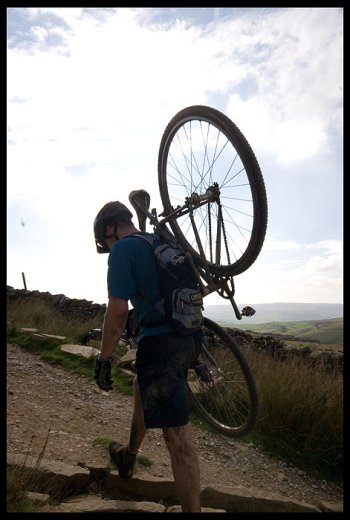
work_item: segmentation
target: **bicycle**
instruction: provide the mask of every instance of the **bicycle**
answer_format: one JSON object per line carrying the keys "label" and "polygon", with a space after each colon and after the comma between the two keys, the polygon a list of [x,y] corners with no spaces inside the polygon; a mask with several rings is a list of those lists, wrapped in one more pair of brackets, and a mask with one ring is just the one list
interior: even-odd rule
{"label": "bicycle", "polygon": [[[157,209],[150,210],[150,196],[146,190],[134,190],[129,195],[129,200],[136,212],[141,232],[145,231],[147,218],[154,231],[175,244],[179,243],[185,251],[195,273],[204,296],[216,291],[222,297],[230,300],[237,319],[254,314],[255,310],[248,306],[239,311],[234,299],[235,290],[233,277],[243,272],[251,266],[259,254],[265,238],[267,223],[267,200],[265,186],[258,162],[250,145],[239,129],[226,115],[210,107],[198,105],[185,108],[175,115],[166,127],[161,140],[158,157],[158,181],[163,210],[158,219]],[[257,421],[259,405],[256,382],[246,357],[235,340],[218,324],[204,317],[202,351],[195,366],[188,372],[187,391],[189,399],[200,415],[219,432],[238,438],[245,436],[253,429]]]}

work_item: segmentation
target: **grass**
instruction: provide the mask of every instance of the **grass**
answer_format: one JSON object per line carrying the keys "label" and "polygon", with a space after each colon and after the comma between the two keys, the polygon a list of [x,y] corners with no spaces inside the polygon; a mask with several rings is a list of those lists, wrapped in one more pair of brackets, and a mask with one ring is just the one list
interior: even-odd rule
{"label": "grass", "polygon": [[7,309],[7,320],[12,323],[14,327],[18,329],[23,327],[30,328],[36,328],[42,333],[46,333],[54,335],[63,335],[72,340],[72,342],[79,343],[84,335],[90,330],[101,326],[100,320],[91,319],[80,322],[61,313],[50,303],[39,300],[37,301],[16,300],[8,302]]}
{"label": "grass", "polygon": [[[44,512],[46,506],[39,504],[28,495],[31,489],[31,483],[24,481],[25,470],[17,467],[11,468],[11,467],[7,469],[7,513],[23,513]],[[34,470],[33,475],[34,477]]]}
{"label": "grass", "polygon": [[307,365],[297,358],[291,358],[285,361],[279,361],[267,356],[258,356],[250,354],[250,364],[256,379],[260,401],[260,412],[257,425],[250,437],[253,442],[259,445],[267,452],[281,458],[319,478],[342,483],[343,477],[343,373],[339,370],[330,370],[324,365],[313,367]]}
{"label": "grass", "polygon": [[[44,456],[50,432],[49,430],[44,444],[34,466],[28,469],[27,462],[31,447],[31,443],[21,465],[15,466],[9,466],[7,470],[7,513],[35,513],[46,512],[47,506],[30,497],[30,492],[38,488],[39,479],[38,475],[38,471],[41,462]],[[153,463],[148,457],[142,454],[138,454],[136,459],[135,474],[140,467],[150,467]],[[93,445],[97,445],[107,449],[111,439],[104,437],[99,437],[93,440]],[[109,469],[113,468],[111,463]]]}
{"label": "grass", "polygon": [[144,467],[148,467],[152,466],[153,462],[146,456],[142,454],[138,454],[137,457],[137,465],[140,466]]}
{"label": "grass", "polygon": [[[285,361],[278,361],[269,356],[247,351],[247,355],[257,383],[260,401],[260,411],[257,426],[244,440],[252,443],[268,453],[302,469],[315,477],[340,483],[343,479],[343,377],[341,371],[329,370],[321,364],[317,367],[309,367],[296,358]],[[8,318],[11,323],[8,327],[8,341],[22,345],[44,359],[61,365],[68,369],[91,379],[95,364],[94,359],[88,359],[61,352],[59,342],[51,339],[38,343],[30,339],[28,334],[19,333],[19,327],[36,327],[41,324],[40,332],[67,336],[67,342],[77,343],[89,329],[86,327],[97,328],[96,324],[83,325],[70,323],[67,319],[62,321],[56,310],[56,315],[45,310],[44,316],[40,316],[41,308],[26,308],[22,304],[18,310],[14,308],[9,309]],[[115,388],[122,393],[132,394],[132,377],[127,375],[114,363],[111,368]],[[191,422],[205,429],[210,429],[203,420],[191,411]]]}
{"label": "grass", "polygon": [[311,341],[313,345],[322,345],[323,349],[330,348],[343,351],[343,318],[332,318],[334,319],[315,320],[288,322],[271,322],[260,324],[236,324],[234,327],[259,334],[276,334],[289,335],[294,337],[294,342],[302,341],[304,339]]}
{"label": "grass", "polygon": [[[138,453],[136,460],[136,471],[139,466],[145,467],[149,467],[153,464],[151,460],[146,456],[140,453]],[[94,438],[93,444],[96,445],[100,446],[107,449],[111,440],[111,439],[104,437],[100,437],[95,439]]]}
{"label": "grass", "polygon": [[34,467],[28,469],[26,465],[29,455],[31,447],[31,443],[29,446],[25,457],[22,464],[18,466],[8,467],[7,472],[7,512],[15,513],[20,512],[26,512],[30,513],[35,512],[44,512],[46,506],[39,504],[28,496],[31,490],[36,489],[37,471],[43,458],[46,448],[50,432],[49,431],[41,451],[35,463]]}

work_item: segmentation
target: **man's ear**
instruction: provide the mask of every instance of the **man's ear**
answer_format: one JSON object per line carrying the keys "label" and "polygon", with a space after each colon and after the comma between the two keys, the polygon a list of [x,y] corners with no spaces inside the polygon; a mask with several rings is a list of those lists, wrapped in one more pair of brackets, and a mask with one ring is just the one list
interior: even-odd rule
{"label": "man's ear", "polygon": [[109,238],[113,236],[114,238],[115,232],[115,228],[116,227],[112,226],[107,225],[106,228],[105,237],[108,238]]}

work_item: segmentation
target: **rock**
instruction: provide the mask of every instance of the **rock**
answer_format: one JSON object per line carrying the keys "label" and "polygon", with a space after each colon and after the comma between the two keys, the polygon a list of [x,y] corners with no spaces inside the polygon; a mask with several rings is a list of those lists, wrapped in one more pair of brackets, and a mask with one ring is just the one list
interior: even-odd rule
{"label": "rock", "polygon": [[[110,471],[106,468],[91,468],[91,470],[44,459],[9,453],[7,462],[9,466],[16,467],[22,472],[31,474],[34,488],[31,492],[46,493],[60,502],[49,507],[51,512],[180,512],[181,509],[177,502],[174,481],[148,476],[134,477],[128,480],[122,480],[114,470]],[[242,487],[233,488],[224,485],[220,487],[210,486],[204,487],[201,492],[201,500],[202,512],[266,512],[270,513],[295,512],[326,512],[334,511],[339,512],[343,510],[340,501],[334,504],[324,503],[318,507],[272,494],[267,494],[254,489],[246,489]],[[95,495],[90,494],[95,488]],[[103,489],[100,482],[104,482]],[[168,509],[164,504],[168,504]]]}
{"label": "rock", "polygon": [[61,346],[61,350],[65,352],[71,353],[76,355],[80,355],[87,358],[94,357],[95,357],[99,354],[99,350],[90,346],[86,346],[75,344],[64,344]]}
{"label": "rock", "polygon": [[228,512],[236,513],[237,512],[267,512],[271,513],[298,512],[320,512],[320,510],[315,506],[284,498],[277,495],[268,495],[257,490],[247,489],[242,488],[238,489],[221,487],[220,488],[209,486],[201,492],[201,504],[206,507],[218,507],[223,508]]}
{"label": "rock", "polygon": [[136,513],[161,513],[165,512],[165,507],[162,505],[157,503],[144,501],[122,500],[117,500],[103,499],[97,496],[87,496],[83,497],[75,497],[63,502],[56,507],[55,507],[53,512],[72,513],[110,513],[114,512],[129,513],[127,512]]}

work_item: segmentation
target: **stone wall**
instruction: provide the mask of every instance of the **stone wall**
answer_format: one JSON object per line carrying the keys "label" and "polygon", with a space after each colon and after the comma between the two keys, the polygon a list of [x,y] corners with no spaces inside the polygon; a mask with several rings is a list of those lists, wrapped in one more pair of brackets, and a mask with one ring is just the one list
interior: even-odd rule
{"label": "stone wall", "polygon": [[30,291],[23,289],[15,289],[11,286],[7,286],[7,302],[12,303],[16,301],[21,301],[37,303],[37,302],[41,301],[57,310],[68,318],[77,320],[83,322],[97,318],[102,324],[104,315],[106,308],[106,304],[98,304],[87,300],[73,299],[69,298],[62,294],[53,295],[48,292]]}
{"label": "stone wall", "polygon": [[[259,354],[271,356],[281,362],[286,361],[292,358],[296,358],[311,366],[323,365],[326,368],[343,370],[343,352],[336,351],[329,348],[324,343],[324,350],[319,348],[313,347],[314,342],[310,341],[310,346],[298,346],[298,342],[301,338],[294,338],[295,346],[285,344],[281,335],[265,334],[258,335],[237,329],[226,329],[226,331],[240,346],[244,353],[245,348],[250,348]],[[285,339],[294,339],[290,335]]]}
{"label": "stone wall", "polygon": [[[254,335],[240,329],[230,328],[224,327],[227,333],[233,337],[243,350],[248,347],[262,354],[270,355],[281,361],[285,361],[292,356],[300,358],[309,364],[316,365],[320,363],[330,368],[338,368],[343,369],[343,353],[332,350],[328,350],[325,344],[325,350],[312,348],[312,341],[309,346],[301,348],[297,346],[292,347],[285,344],[280,334],[276,335],[266,334]],[[23,289],[17,289],[7,286],[7,301],[12,302],[18,300],[23,300],[36,302],[41,300],[46,304],[51,305],[65,316],[71,319],[76,319],[81,322],[97,319],[102,325],[106,306],[105,304],[98,304],[91,301],[67,298],[64,294],[53,295],[48,292],[30,291]]]}

